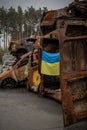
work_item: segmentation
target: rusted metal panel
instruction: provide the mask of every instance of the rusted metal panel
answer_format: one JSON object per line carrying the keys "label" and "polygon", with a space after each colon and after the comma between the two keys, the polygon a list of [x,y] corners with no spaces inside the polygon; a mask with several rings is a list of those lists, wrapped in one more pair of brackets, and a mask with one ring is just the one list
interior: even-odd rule
{"label": "rusted metal panel", "polygon": [[51,11],[44,12],[42,16],[41,23],[40,21],[40,26],[42,34],[43,35],[45,35],[51,32],[52,30],[53,32],[56,28],[56,22],[57,10],[49,10]]}
{"label": "rusted metal panel", "polygon": [[[38,92],[39,88],[39,85],[41,80],[40,79],[40,75],[38,69],[38,50],[39,49],[35,48],[34,49],[29,57],[29,62],[28,66],[29,70],[28,68],[29,71],[27,79],[28,79],[27,84],[27,89],[33,91],[34,92]],[[38,41],[37,39],[36,45],[38,45]],[[36,47],[38,46],[33,46]]]}
{"label": "rusted metal panel", "polygon": [[41,26],[53,26],[53,24],[54,24],[57,12],[57,10],[49,10],[51,11],[44,12],[41,20]]}
{"label": "rusted metal panel", "polygon": [[58,19],[57,24],[59,29],[58,32],[60,48],[61,70],[60,74],[61,74],[60,78],[62,94],[62,104],[64,115],[64,123],[65,125],[69,125],[78,121],[79,121],[84,118],[87,118],[87,57],[87,22],[86,18],[85,20],[81,18],[77,19],[78,18],[67,18],[66,20],[64,19]]}

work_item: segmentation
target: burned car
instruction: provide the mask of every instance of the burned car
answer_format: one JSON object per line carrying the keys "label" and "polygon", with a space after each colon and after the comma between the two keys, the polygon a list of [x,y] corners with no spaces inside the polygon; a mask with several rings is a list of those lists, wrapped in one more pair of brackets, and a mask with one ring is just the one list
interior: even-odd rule
{"label": "burned car", "polygon": [[28,37],[30,38],[25,38],[14,41],[11,41],[9,45],[9,48],[8,48],[11,54],[13,55],[17,58],[18,58],[24,54],[29,52],[33,50],[33,46],[35,42],[37,39],[36,37]]}
{"label": "burned car", "polygon": [[29,55],[32,53],[30,52],[28,53],[27,53],[22,56],[17,60],[19,61],[15,61],[17,62],[13,64],[15,65],[11,65],[13,66],[9,69],[0,74],[0,86],[6,88],[12,88],[16,86],[14,85],[18,85],[16,84],[26,81],[28,74],[28,67]]}

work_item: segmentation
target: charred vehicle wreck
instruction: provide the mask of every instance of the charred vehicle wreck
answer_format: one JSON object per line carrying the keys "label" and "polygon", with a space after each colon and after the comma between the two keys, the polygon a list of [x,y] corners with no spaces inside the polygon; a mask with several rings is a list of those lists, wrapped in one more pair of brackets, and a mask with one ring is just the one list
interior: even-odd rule
{"label": "charred vehicle wreck", "polygon": [[9,45],[9,48],[8,48],[11,54],[15,56],[17,59],[21,56],[28,52],[32,51],[33,50],[33,46],[35,42],[37,39],[36,37],[31,37],[33,38],[29,37],[28,38],[18,39],[20,40],[11,41]]}
{"label": "charred vehicle wreck", "polygon": [[28,67],[29,57],[31,54],[31,52],[29,52],[25,54],[18,59],[11,67],[11,68],[5,71],[0,74],[0,86],[4,88],[13,88],[17,86],[18,84],[22,83],[22,84],[26,83],[27,78],[28,74]]}
{"label": "charred vehicle wreck", "polygon": [[[61,101],[63,110],[64,124],[66,126],[74,123],[79,121],[84,118],[87,118],[87,57],[87,7],[87,1],[75,1],[72,3],[67,7],[54,11],[51,10],[46,13],[44,13],[41,22],[41,29],[43,38],[41,44],[40,42],[39,59],[39,70],[41,77],[40,88],[40,93],[42,94],[46,94],[60,101]],[[56,74],[53,76],[56,67],[53,67],[51,71],[49,70],[51,74],[51,76],[48,72],[48,69],[46,70],[47,65],[44,64],[44,66],[43,65],[43,61],[52,63],[54,63],[48,60],[49,56],[46,55],[52,54],[51,55],[52,57],[55,53],[59,53],[60,58],[57,57],[56,63],[59,59],[60,65],[60,72],[58,73],[59,68],[59,64],[55,64],[57,65],[57,77]],[[42,70],[42,66],[43,66],[45,70]],[[48,38],[44,36],[46,35],[49,37]],[[60,90],[61,91],[56,91],[56,90]],[[54,35],[54,31],[56,32]],[[47,35],[48,33],[51,35]],[[47,58],[46,60],[44,59]]]}

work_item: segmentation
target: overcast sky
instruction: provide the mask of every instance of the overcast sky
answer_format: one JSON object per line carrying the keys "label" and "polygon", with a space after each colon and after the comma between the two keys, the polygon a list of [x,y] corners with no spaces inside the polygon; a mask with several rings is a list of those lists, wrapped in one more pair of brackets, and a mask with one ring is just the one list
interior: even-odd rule
{"label": "overcast sky", "polygon": [[21,6],[23,10],[27,9],[27,7],[31,7],[32,6],[36,9],[42,8],[43,10],[43,7],[47,7],[48,9],[49,10],[58,9],[62,8],[66,6],[69,6],[67,5],[75,0],[0,0],[0,7],[4,6],[4,7],[8,9],[9,8],[12,6],[13,8],[17,9],[18,6]]}

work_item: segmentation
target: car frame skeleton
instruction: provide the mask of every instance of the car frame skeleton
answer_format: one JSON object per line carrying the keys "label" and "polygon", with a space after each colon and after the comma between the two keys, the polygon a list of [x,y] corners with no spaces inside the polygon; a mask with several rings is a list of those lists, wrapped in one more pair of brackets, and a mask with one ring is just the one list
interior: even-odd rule
{"label": "car frame skeleton", "polygon": [[[40,89],[42,94],[48,93],[46,94],[60,101],[61,101],[63,110],[64,124],[66,126],[74,123],[79,121],[84,118],[87,118],[87,57],[86,59],[87,53],[87,5],[87,1],[74,1],[74,2],[69,5],[69,6],[62,9],[57,10],[53,11],[52,10],[44,13],[41,22],[41,28],[43,39],[47,38],[46,37],[45,34],[52,41],[54,40],[53,46],[50,41],[50,43],[44,42],[47,40],[42,40],[41,47],[40,55],[39,59],[40,63],[40,70],[41,78]],[[41,72],[41,66],[42,62],[41,61],[42,59],[41,54],[42,56],[42,51],[45,50],[48,52],[52,51],[52,47],[53,47],[55,43],[55,38],[59,47],[60,56],[60,74],[59,78],[61,91],[61,96],[59,96],[59,92],[56,92],[54,86],[54,91],[52,91],[51,84],[53,80],[54,79],[50,78],[49,83],[47,79],[45,81],[44,76]],[[49,90],[47,90],[47,83],[49,87]],[[55,33],[54,35],[54,30],[56,30]],[[55,78],[54,80],[55,83]],[[58,88],[58,83],[57,86]]]}
{"label": "car frame skeleton", "polygon": [[[58,21],[58,26],[62,24],[63,22],[63,25],[58,33],[59,33],[60,40],[59,38],[60,48],[60,53],[61,65],[60,80],[62,92],[62,104],[64,113],[65,125],[71,124],[75,122],[76,122],[82,118],[87,117],[87,65],[86,67],[87,61],[86,55],[87,53],[87,30],[85,32],[85,30],[87,27],[87,21],[84,21],[80,19],[70,19],[72,18],[68,19],[64,22],[63,19],[59,20]],[[72,28],[72,32],[70,28],[69,35],[70,36],[66,36],[68,30],[64,29],[69,27]],[[81,34],[82,30],[80,33],[80,28],[83,28],[85,34]],[[72,24],[73,21],[73,26]],[[75,26],[75,30],[74,28]],[[71,31],[71,35],[70,33]]]}

